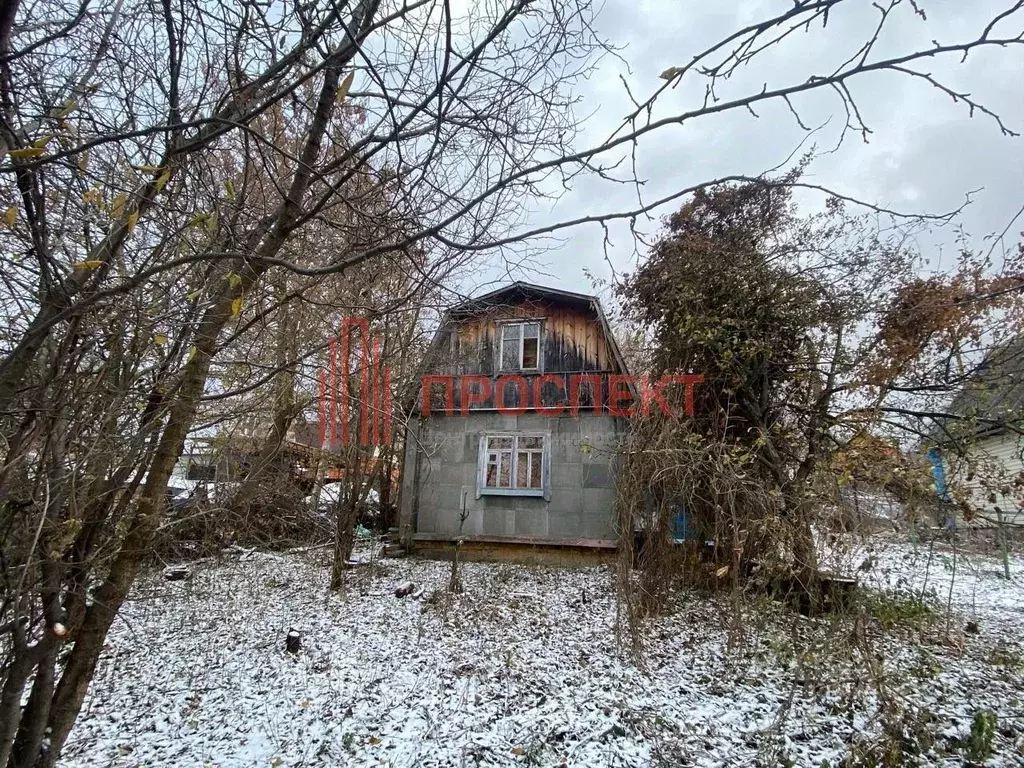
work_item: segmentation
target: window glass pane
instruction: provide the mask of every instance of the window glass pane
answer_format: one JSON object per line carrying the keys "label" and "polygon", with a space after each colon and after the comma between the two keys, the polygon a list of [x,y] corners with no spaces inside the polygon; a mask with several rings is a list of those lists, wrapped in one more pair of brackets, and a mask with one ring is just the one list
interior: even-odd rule
{"label": "window glass pane", "polygon": [[505,340],[502,345],[501,368],[505,370],[517,370],[521,367],[520,354],[520,342],[518,338],[511,340]]}
{"label": "window glass pane", "polygon": [[489,455],[484,483],[485,487],[494,488],[511,488],[511,462],[512,456],[511,452],[502,452]]}
{"label": "window glass pane", "polygon": [[531,465],[530,478],[530,488],[538,489],[542,487],[542,452],[530,452]]}
{"label": "window glass pane", "polygon": [[526,488],[530,487],[530,454],[525,452],[518,453],[516,469],[516,488]]}
{"label": "window glass pane", "polygon": [[529,449],[541,449],[543,446],[543,437],[539,436],[524,436],[519,438],[519,444],[520,448]]}
{"label": "window glass pane", "polygon": [[526,338],[523,342],[522,368],[527,369],[533,369],[538,367],[538,360],[539,340],[536,338]]}
{"label": "window glass pane", "polygon": [[502,325],[502,340],[518,340],[522,329],[522,325],[515,323],[509,323]]}
{"label": "window glass pane", "polygon": [[540,330],[540,323],[526,323],[522,325],[523,338],[538,338]]}
{"label": "window glass pane", "polygon": [[513,437],[488,437],[488,450],[511,449],[513,444]]}

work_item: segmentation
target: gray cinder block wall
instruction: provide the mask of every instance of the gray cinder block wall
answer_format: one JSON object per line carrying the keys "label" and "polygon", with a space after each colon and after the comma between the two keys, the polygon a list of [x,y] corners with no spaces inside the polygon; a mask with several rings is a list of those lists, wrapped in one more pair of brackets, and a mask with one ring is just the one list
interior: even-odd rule
{"label": "gray cinder block wall", "polygon": [[[435,415],[409,424],[400,498],[400,527],[403,540],[495,540],[530,541],[542,544],[615,546],[617,537],[615,521],[615,459],[622,427],[618,417],[582,411],[576,416],[547,417],[533,412],[514,415],[476,412],[465,415]],[[546,432],[550,434],[549,497],[477,495],[477,474],[481,435],[502,432]]]}

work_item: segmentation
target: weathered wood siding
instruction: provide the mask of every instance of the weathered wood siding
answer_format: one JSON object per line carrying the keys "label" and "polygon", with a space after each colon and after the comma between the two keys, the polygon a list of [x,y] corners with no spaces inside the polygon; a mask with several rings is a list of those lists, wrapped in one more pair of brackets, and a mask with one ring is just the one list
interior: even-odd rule
{"label": "weathered wood siding", "polygon": [[[453,319],[441,335],[427,375],[449,377],[448,381],[429,384],[431,411],[438,412],[452,408],[461,411],[465,395],[469,393],[469,409],[484,410],[499,408],[534,408],[538,405],[537,386],[540,378],[540,406],[546,408],[577,405],[583,408],[608,407],[612,389],[628,393],[628,387],[609,378],[622,373],[597,314],[551,302],[525,302],[488,309],[470,317]],[[541,327],[540,371],[500,370],[499,361],[502,323],[519,320],[540,322]],[[423,402],[422,390],[417,397]]]}
{"label": "weathered wood siding", "polygon": [[546,302],[533,302],[494,308],[467,319],[454,321],[447,331],[458,335],[458,350],[441,350],[443,357],[435,372],[457,375],[464,374],[494,375],[498,373],[498,347],[500,343],[500,325],[502,321],[534,319],[542,322],[542,373],[605,372],[615,371],[616,366],[611,349],[595,312],[584,313],[575,309]]}

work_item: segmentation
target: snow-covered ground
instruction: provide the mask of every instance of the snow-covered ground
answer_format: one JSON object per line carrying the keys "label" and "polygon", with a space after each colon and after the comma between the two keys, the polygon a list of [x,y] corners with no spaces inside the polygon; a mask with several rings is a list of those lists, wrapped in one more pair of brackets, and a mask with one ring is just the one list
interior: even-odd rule
{"label": "snow-covered ground", "polygon": [[[951,600],[952,618],[941,615],[917,629],[882,630],[868,615],[809,620],[762,600],[745,603],[739,612],[727,595],[711,598],[681,591],[673,613],[644,623],[645,663],[638,669],[620,644],[611,568],[573,570],[493,564],[463,564],[464,593],[449,600],[427,600],[448,583],[448,563],[389,559],[351,572],[345,594],[328,594],[326,553],[238,556],[196,566],[187,581],[167,582],[157,573],[142,582],[114,628],[82,716],[65,750],[65,766],[523,765],[648,766],[838,765],[854,746],[875,743],[885,724],[914,735],[924,765],[962,765],[974,713],[987,708],[998,716],[991,765],[1024,765],[1024,558],[1013,561],[1014,580],[1003,580],[996,559],[957,558],[954,580],[952,555],[882,541],[853,559],[874,558],[860,579],[904,596],[930,593],[942,608]],[[284,651],[284,638],[292,626],[302,633],[303,650],[294,658]],[[395,586],[409,579],[426,589],[420,599],[394,597]]]}

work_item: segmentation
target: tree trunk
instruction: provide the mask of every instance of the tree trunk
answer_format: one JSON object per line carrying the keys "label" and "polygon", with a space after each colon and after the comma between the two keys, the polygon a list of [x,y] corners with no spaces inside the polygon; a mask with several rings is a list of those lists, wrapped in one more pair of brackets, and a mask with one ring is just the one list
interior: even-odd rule
{"label": "tree trunk", "polygon": [[[194,352],[183,368],[180,386],[171,399],[166,422],[151,461],[141,495],[105,580],[97,589],[73,638],[74,642],[49,707],[49,748],[37,757],[35,764],[47,768],[55,765],[80,710],[100,656],[109,629],[129,591],[144,560],[164,507],[168,483],[198,409],[220,333],[230,318],[236,314],[236,303],[269,267],[268,259],[275,258],[302,213],[301,205],[309,185],[311,173],[336,102],[341,67],[355,54],[355,42],[340,48],[326,67],[309,132],[286,196],[273,220],[250,235],[250,258],[235,267],[239,280],[227,280],[218,274],[215,299],[204,314],[195,332]],[[20,697],[25,685],[18,675],[8,675],[3,696],[4,704]],[[353,37],[362,36],[370,19],[366,2],[357,9]],[[15,744],[34,741],[35,731],[27,727],[18,733]]]}
{"label": "tree trunk", "polygon": [[358,445],[351,445],[345,453],[344,479],[342,483],[345,493],[339,500],[337,509],[335,537],[335,546],[333,556],[331,582],[330,587],[332,591],[339,591],[343,584],[344,573],[354,545],[354,529],[357,519],[358,504],[360,495],[358,486],[360,473],[359,460],[360,453]]}
{"label": "tree trunk", "polygon": [[[292,314],[284,304],[280,310],[276,346],[276,364],[280,369],[274,378],[274,406],[272,422],[257,460],[242,482],[232,502],[237,513],[242,514],[258,493],[260,487],[266,485],[267,477],[272,477],[276,482],[287,470],[280,460],[282,447],[289,429],[296,415],[294,383],[295,379],[294,371],[287,363],[297,357],[295,330]],[[277,284],[277,300],[283,300],[287,286],[284,278]]]}
{"label": "tree trunk", "polygon": [[[233,299],[229,292],[205,317],[195,356],[186,364],[182,384],[172,405],[168,419],[151,464],[137,509],[106,579],[97,590],[92,603],[85,612],[85,617],[57,687],[50,722],[51,748],[42,758],[42,766],[53,766],[77,717],[96,666],[106,635],[138,572],[162,513],[168,485],[174,466],[183,450],[187,433],[194,419],[207,378],[217,336],[230,315],[230,304]],[[249,285],[256,278],[251,274]]]}

